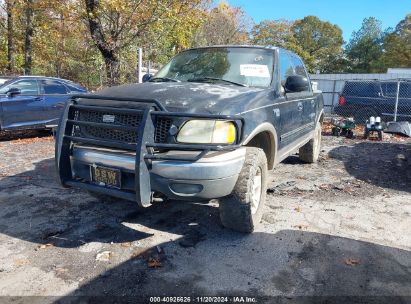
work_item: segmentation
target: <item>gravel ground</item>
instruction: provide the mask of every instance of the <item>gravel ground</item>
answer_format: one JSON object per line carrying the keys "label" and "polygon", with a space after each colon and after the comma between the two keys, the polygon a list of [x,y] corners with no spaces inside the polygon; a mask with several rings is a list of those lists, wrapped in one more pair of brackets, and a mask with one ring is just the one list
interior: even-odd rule
{"label": "gravel ground", "polygon": [[[296,156],[291,156],[271,172],[267,204],[261,225],[254,234],[244,235],[226,230],[221,226],[215,201],[207,204],[168,201],[140,211],[132,202],[101,203],[83,191],[63,188],[56,182],[53,139],[44,135],[38,138],[6,139],[0,140],[0,296],[53,296],[58,298],[68,296],[183,296],[204,295],[285,296],[287,300],[300,296],[404,296],[402,304],[411,299],[411,141],[389,137],[383,142],[353,140],[324,136],[319,164],[302,164]],[[382,302],[387,298],[375,298]]]}

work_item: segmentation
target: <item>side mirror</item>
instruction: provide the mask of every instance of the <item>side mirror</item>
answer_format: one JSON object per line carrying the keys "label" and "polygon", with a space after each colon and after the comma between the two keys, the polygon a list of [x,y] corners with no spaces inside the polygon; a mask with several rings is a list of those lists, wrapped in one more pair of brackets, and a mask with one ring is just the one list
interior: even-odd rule
{"label": "side mirror", "polygon": [[286,93],[293,93],[305,91],[309,91],[309,82],[307,78],[299,75],[293,75],[287,77],[284,87]]}
{"label": "side mirror", "polygon": [[143,82],[147,82],[151,79],[153,75],[151,74],[145,74],[144,76],[143,74],[142,81]]}
{"label": "side mirror", "polygon": [[14,95],[18,95],[21,94],[21,90],[17,88],[13,88],[13,87],[9,89],[6,94],[8,98],[9,96],[10,98],[16,96]]}

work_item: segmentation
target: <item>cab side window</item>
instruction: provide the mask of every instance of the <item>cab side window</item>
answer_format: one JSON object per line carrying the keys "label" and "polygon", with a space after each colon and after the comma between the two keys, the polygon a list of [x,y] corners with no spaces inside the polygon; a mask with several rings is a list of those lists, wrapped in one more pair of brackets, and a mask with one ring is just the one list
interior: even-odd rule
{"label": "cab side window", "polygon": [[[293,65],[294,65],[295,75],[301,76],[305,78],[309,81],[309,76],[308,78],[307,72],[301,59],[298,57],[294,55],[291,56]],[[305,91],[302,92],[310,92],[310,90],[309,85]]]}
{"label": "cab side window", "polygon": [[280,67],[280,71],[281,85],[283,85],[284,87],[287,77],[290,76],[294,75],[294,70],[291,59],[288,53],[284,52],[280,50],[279,59]]}
{"label": "cab side window", "polygon": [[308,79],[308,76],[306,70],[302,61],[302,60],[295,56],[292,56],[292,60],[294,67],[295,71],[295,75],[303,76],[304,77]]}
{"label": "cab side window", "polygon": [[12,83],[1,89],[0,90],[0,94],[6,94],[11,88],[15,88],[20,89],[21,93],[20,95],[38,95],[39,93],[37,80],[19,80],[13,83]]}
{"label": "cab side window", "polygon": [[41,82],[43,89],[43,93],[47,95],[48,94],[67,94],[67,90],[66,87],[59,82],[54,80],[42,80]]}

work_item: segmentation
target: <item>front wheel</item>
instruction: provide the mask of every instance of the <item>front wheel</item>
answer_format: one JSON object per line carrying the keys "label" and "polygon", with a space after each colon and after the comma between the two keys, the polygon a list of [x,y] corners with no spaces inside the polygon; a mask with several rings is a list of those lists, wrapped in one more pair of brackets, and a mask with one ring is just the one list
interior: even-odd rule
{"label": "front wheel", "polygon": [[299,158],[303,161],[309,163],[313,163],[317,162],[320,153],[321,145],[321,124],[322,123],[318,122],[314,131],[314,135],[312,139],[307,143],[299,149]]}
{"label": "front wheel", "polygon": [[220,219],[223,225],[228,228],[236,231],[248,233],[253,232],[256,226],[261,220],[263,208],[266,200],[267,180],[267,161],[265,153],[262,149],[253,147],[247,147],[245,161],[236,184],[231,194],[220,199],[219,204]]}

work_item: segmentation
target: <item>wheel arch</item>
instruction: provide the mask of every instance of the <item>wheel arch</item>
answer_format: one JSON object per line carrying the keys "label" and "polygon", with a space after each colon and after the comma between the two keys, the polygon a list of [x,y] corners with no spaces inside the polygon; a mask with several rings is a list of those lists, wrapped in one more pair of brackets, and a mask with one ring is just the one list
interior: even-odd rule
{"label": "wheel arch", "polygon": [[274,127],[271,123],[265,122],[256,127],[246,138],[243,143],[244,146],[250,146],[260,148],[265,152],[267,159],[267,164],[269,170],[273,169],[276,160],[278,143],[277,138],[277,133]]}

